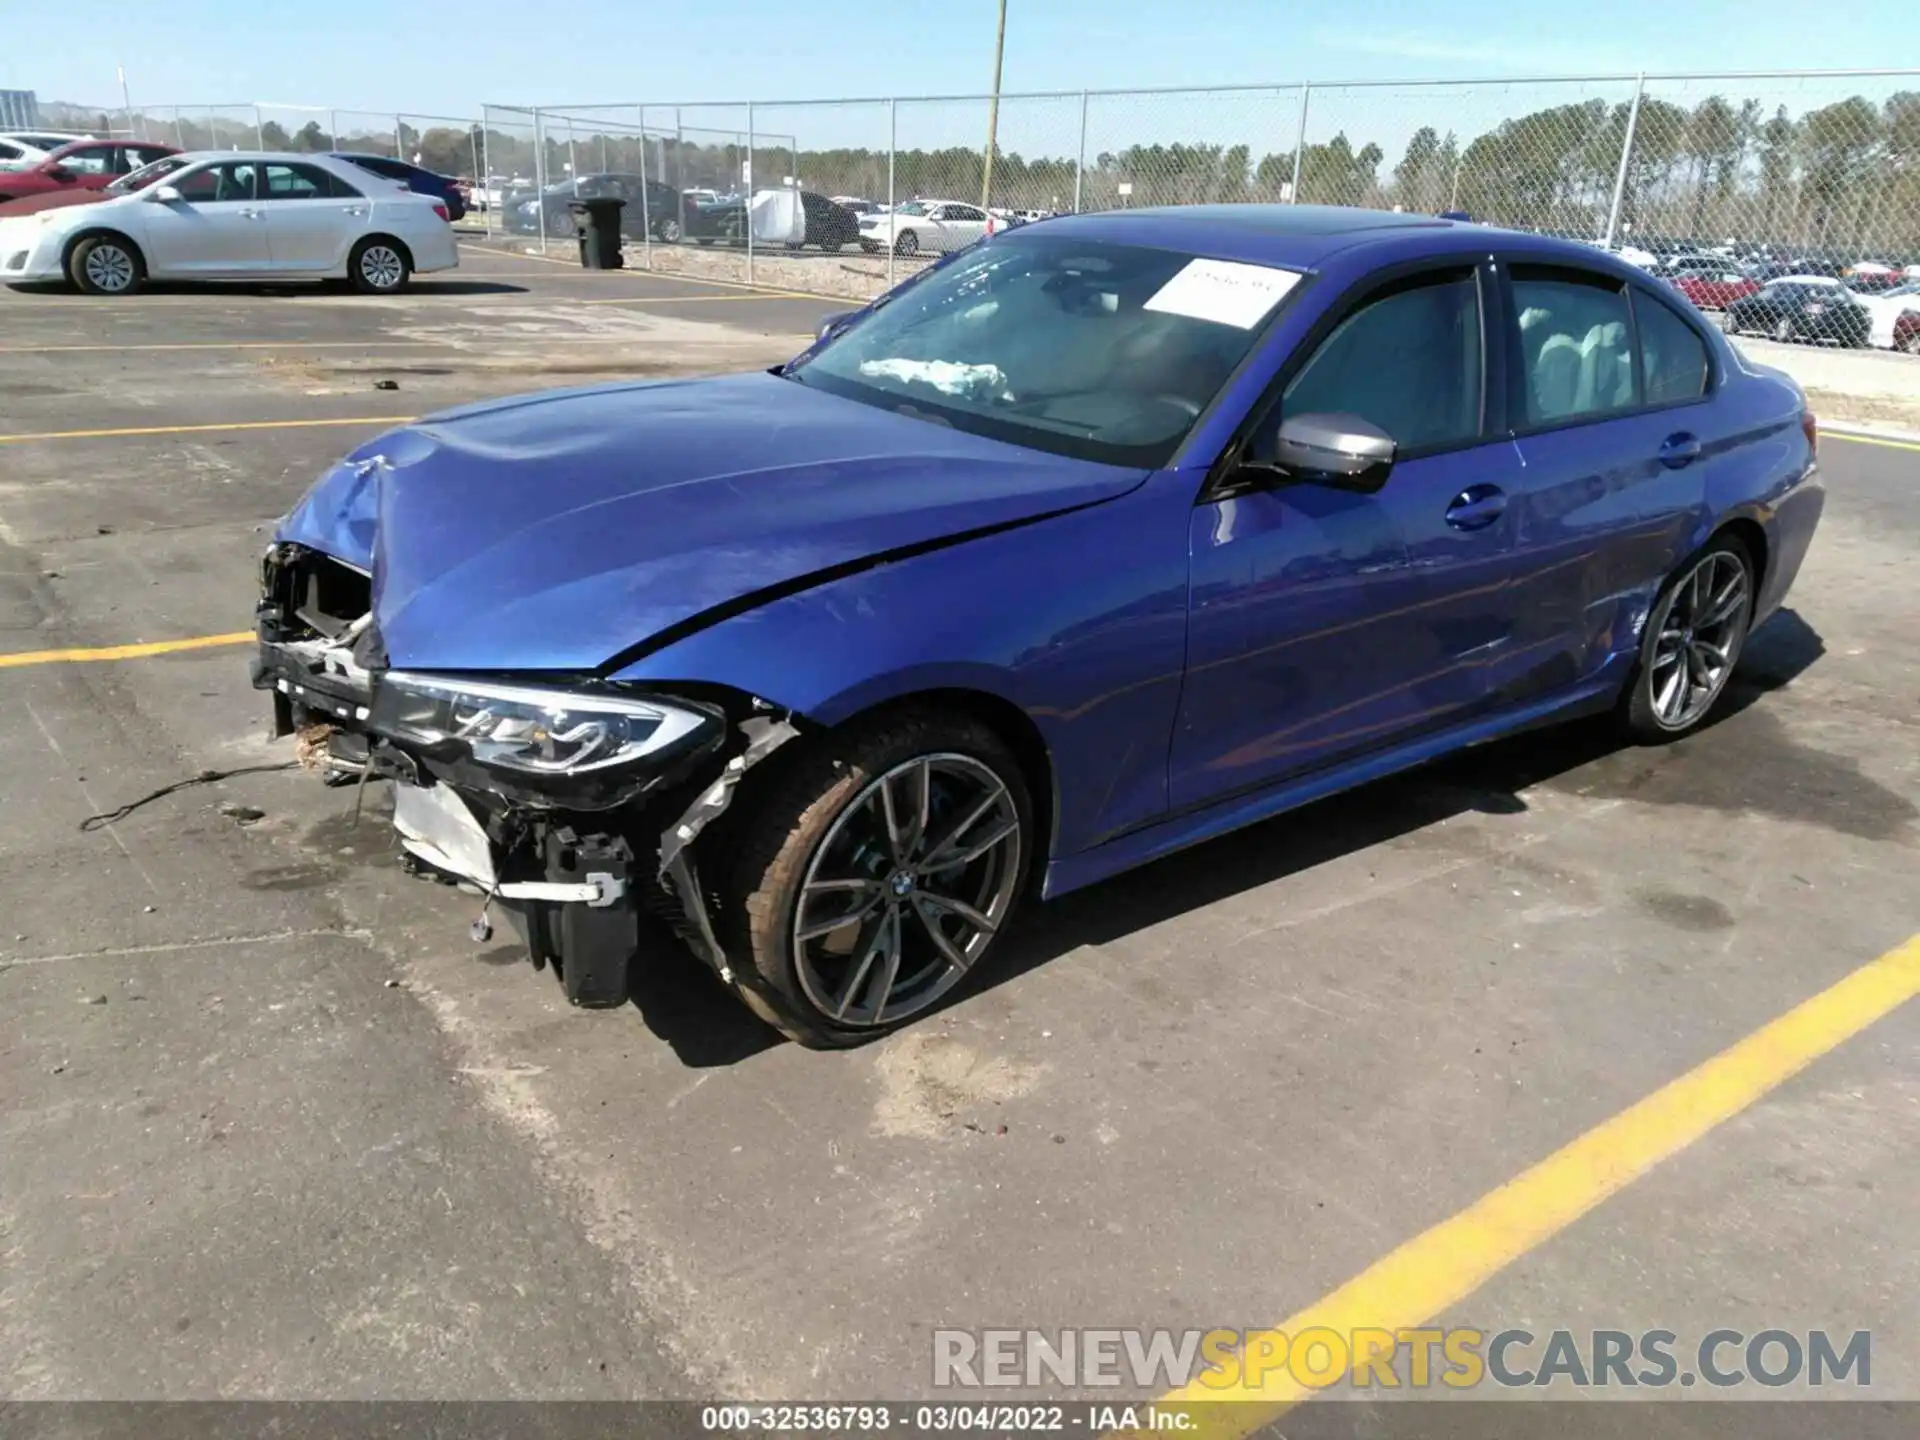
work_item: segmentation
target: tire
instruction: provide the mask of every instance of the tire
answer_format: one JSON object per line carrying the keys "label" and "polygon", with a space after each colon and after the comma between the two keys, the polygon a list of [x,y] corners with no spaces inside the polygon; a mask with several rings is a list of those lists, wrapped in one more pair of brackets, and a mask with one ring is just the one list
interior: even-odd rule
{"label": "tire", "polygon": [[1722,312],[1721,321],[1721,327],[1723,332],[1731,336],[1737,336],[1742,333],[1741,328],[1737,319],[1730,309]]}
{"label": "tire", "polygon": [[385,236],[369,236],[357,243],[350,254],[348,265],[349,278],[360,293],[386,295],[397,293],[406,287],[412,272],[411,262],[403,246]]}
{"label": "tire", "polygon": [[1920,330],[1917,330],[1906,338],[1900,347],[1906,354],[1920,356]]}
{"label": "tire", "polygon": [[894,245],[894,252],[900,256],[912,256],[918,253],[919,245],[917,233],[909,229],[895,238]]}
{"label": "tire", "polygon": [[[1745,645],[1754,605],[1756,578],[1754,562],[1743,542],[1724,534],[1690,557],[1662,588],[1648,616],[1642,640],[1640,661],[1624,699],[1623,720],[1629,737],[1641,744],[1664,744],[1698,730],[1719,705]],[[1703,613],[1712,618],[1708,624],[1698,624]],[[1676,683],[1683,687],[1676,696],[1670,688]]]}
{"label": "tire", "polygon": [[1777,321],[1774,327],[1772,339],[1780,343],[1790,343],[1795,339],[1792,321],[1788,318],[1783,317]]}
{"label": "tire", "polygon": [[85,294],[99,296],[120,296],[135,294],[144,283],[145,272],[143,260],[134,245],[115,236],[95,236],[81,240],[70,253],[67,264],[68,275],[75,288]]}
{"label": "tire", "polygon": [[683,236],[682,227],[677,219],[668,219],[659,226],[659,238],[662,243],[671,244],[678,244],[682,242]]}
{"label": "tire", "polygon": [[[821,737],[791,758],[731,836],[732,872],[724,888],[719,934],[731,964],[745,977],[742,998],[790,1038],[816,1049],[860,1044],[928,1012],[957,990],[989,957],[1025,887],[1034,849],[1031,800],[1017,759],[994,731],[969,718],[916,710],[900,712]],[[963,858],[937,871],[917,868],[944,852]],[[895,822],[888,826],[885,807],[891,800]]]}

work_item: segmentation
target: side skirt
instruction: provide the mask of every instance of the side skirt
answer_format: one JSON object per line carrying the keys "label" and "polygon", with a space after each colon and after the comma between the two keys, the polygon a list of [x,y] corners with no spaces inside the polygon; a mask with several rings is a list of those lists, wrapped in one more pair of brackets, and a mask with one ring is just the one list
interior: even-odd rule
{"label": "side skirt", "polygon": [[1124,834],[1086,851],[1050,862],[1042,891],[1043,898],[1054,898],[1181,850],[1338,793],[1408,770],[1455,752],[1521,732],[1611,709],[1632,667],[1632,655],[1616,656],[1595,678],[1572,690],[1415,739],[1324,771],[1291,778],[1272,787],[1231,797],[1201,809]]}

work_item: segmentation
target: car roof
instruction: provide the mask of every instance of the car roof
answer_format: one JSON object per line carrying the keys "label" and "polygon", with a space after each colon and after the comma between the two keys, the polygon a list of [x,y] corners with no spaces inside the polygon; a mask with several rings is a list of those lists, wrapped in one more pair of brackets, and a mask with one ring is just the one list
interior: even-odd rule
{"label": "car roof", "polygon": [[1496,250],[1628,276],[1645,274],[1593,244],[1423,215],[1348,207],[1275,203],[1153,207],[1052,217],[1035,233],[1053,239],[1078,236],[1101,242],[1144,245],[1231,260],[1311,270],[1337,253],[1361,247],[1377,252],[1371,261],[1382,265],[1434,255],[1465,255]]}

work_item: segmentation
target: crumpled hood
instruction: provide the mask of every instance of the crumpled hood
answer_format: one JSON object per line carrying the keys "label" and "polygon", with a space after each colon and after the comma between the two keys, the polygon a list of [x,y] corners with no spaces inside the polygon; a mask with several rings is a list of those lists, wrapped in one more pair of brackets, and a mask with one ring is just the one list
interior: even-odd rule
{"label": "crumpled hood", "polygon": [[592,670],[667,629],[842,567],[1115,497],[1137,487],[1146,473],[1048,455],[846,400],[765,373],[549,392],[435,415],[364,445],[322,479],[283,523],[278,538],[308,545],[372,571],[375,622],[393,666],[456,670]]}

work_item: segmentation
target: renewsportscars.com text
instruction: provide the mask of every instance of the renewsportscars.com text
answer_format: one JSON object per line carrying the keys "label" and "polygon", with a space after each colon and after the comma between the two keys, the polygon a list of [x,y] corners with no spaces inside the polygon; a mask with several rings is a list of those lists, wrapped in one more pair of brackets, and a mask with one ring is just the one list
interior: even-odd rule
{"label": "renewsportscars.com text", "polygon": [[940,1388],[1117,1388],[1158,1392],[1193,1385],[1222,1392],[1290,1381],[1313,1390],[1345,1385],[1358,1389],[1517,1387],[1708,1387],[1871,1386],[1871,1332],[1716,1329],[1690,1341],[1669,1330],[1559,1329],[1539,1334],[1522,1328],[1360,1328],[1345,1332],[1316,1327],[1290,1335],[1280,1331],[1091,1329],[1050,1331],[1007,1329],[933,1331],[933,1384]]}

